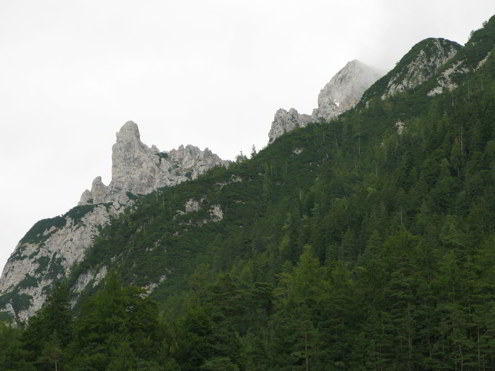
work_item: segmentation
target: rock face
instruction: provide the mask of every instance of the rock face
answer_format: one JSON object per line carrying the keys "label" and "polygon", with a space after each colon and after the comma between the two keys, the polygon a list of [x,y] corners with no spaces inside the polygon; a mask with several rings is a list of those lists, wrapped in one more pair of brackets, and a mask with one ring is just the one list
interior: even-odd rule
{"label": "rock face", "polygon": [[[117,140],[112,149],[112,180],[108,186],[103,183],[101,177],[95,177],[91,189],[83,192],[78,206],[62,216],[40,221],[33,226],[19,243],[4,268],[0,281],[0,312],[6,312],[21,321],[27,320],[42,306],[53,282],[65,276],[73,265],[82,259],[87,248],[91,246],[102,227],[109,223],[111,219],[133,204],[135,196],[149,193],[161,187],[172,186],[196,177],[213,167],[228,165],[208,149],[202,150],[190,145],[162,153],[154,146],[150,148],[141,142],[138,126],[132,122],[127,122],[117,134]],[[90,281],[102,280],[107,270],[95,272],[82,280],[76,290],[81,291]]]}
{"label": "rock face", "polygon": [[100,227],[109,223],[111,217],[119,213],[113,206],[101,204],[89,207],[76,207],[63,216],[38,222],[26,235],[20,242],[6,264],[0,280],[0,311],[6,311],[19,320],[24,321],[30,317],[41,307],[54,280],[64,277],[72,265],[83,257],[84,252],[92,243],[93,239],[98,233]]}
{"label": "rock face", "polygon": [[314,110],[312,116],[320,121],[328,121],[355,106],[359,101],[366,90],[383,75],[365,64],[357,60],[354,60],[347,63],[345,67],[340,70],[320,92],[318,99],[318,108]]}
{"label": "rock face", "polygon": [[458,44],[445,39],[437,38],[431,38],[425,40],[419,44],[420,48],[413,48],[411,55],[406,55],[403,59],[410,57],[407,63],[401,64],[391,77],[383,94],[381,99],[385,99],[390,96],[415,88],[432,77],[440,66],[444,65],[448,61],[456,55],[461,46]]}
{"label": "rock face", "polygon": [[296,109],[292,108],[288,111],[281,109],[277,110],[269,134],[269,140],[271,144],[276,138],[282,135],[299,127],[304,127],[309,123],[313,121],[312,117],[308,115],[304,114],[300,115]]}
{"label": "rock face", "polygon": [[392,70],[379,80],[365,92],[361,102],[365,104],[372,99],[377,98],[384,100],[397,94],[414,89],[431,79],[447,62],[453,59],[462,47],[458,43],[440,38],[428,38],[416,44],[397,64]]}
{"label": "rock face", "polygon": [[312,115],[300,114],[293,107],[288,111],[280,108],[276,113],[269,134],[269,143],[271,143],[277,138],[287,132],[299,127],[303,127],[312,122],[329,121],[353,107],[360,99],[363,93],[377,80],[382,76],[382,74],[358,60],[353,60],[345,65],[324,87],[320,92],[318,98],[318,108],[313,110]]}
{"label": "rock face", "polygon": [[[433,84],[428,84],[427,96],[433,96],[451,91],[463,83],[464,77],[467,73],[473,72],[483,68],[488,61],[493,60],[493,52],[492,35],[495,28],[495,16],[492,16],[488,21],[483,24],[483,28],[476,31],[472,32],[470,38],[464,47],[460,48],[454,57],[450,59],[439,69],[437,74],[433,77]],[[480,88],[483,89],[483,84],[480,80]],[[470,85],[469,90],[473,88]]]}
{"label": "rock face", "polygon": [[469,68],[463,66],[463,61],[457,61],[451,65],[447,68],[443,70],[437,78],[437,86],[430,90],[427,94],[429,96],[433,96],[444,93],[446,91],[450,91],[456,88],[457,84],[453,81],[453,77],[462,74],[469,72]]}
{"label": "rock face", "polygon": [[94,179],[91,190],[87,190],[82,194],[79,205],[112,202],[125,202],[127,192],[137,195],[147,194],[159,188],[167,186],[173,186],[185,181],[196,178],[207,170],[215,166],[223,166],[228,163],[222,160],[207,148],[203,151],[192,145],[181,146],[168,152],[160,152],[156,145],[150,148],[141,142],[139,130],[134,122],[128,121],[117,134],[117,140],[112,149],[112,180],[108,187],[103,184],[100,176]]}

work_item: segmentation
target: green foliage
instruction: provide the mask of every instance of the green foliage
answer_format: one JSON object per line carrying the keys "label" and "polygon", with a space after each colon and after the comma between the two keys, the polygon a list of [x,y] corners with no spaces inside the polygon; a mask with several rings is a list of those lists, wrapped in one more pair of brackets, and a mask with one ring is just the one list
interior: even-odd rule
{"label": "green foliage", "polygon": [[28,243],[39,244],[46,240],[50,235],[50,234],[43,235],[45,234],[43,233],[53,227],[56,228],[61,228],[65,226],[66,220],[63,216],[58,216],[53,218],[40,220],[31,228],[21,240],[20,243]]}
{"label": "green foliage", "polygon": [[[462,49],[462,46],[455,42],[444,39],[427,38],[415,44],[407,54],[403,56],[393,69],[371,86],[364,94],[360,104],[362,106],[373,99],[381,99],[381,97],[385,92],[390,82],[394,79],[397,81],[403,81],[409,73],[408,66],[418,57],[419,53],[424,54],[423,58],[426,60],[431,60],[435,58],[434,53],[438,51],[437,42],[441,45],[442,48],[451,48],[458,51]],[[425,71],[427,76],[432,74],[436,71],[432,70],[433,71]]]}
{"label": "green foliage", "polygon": [[127,192],[126,194],[129,199],[132,200],[136,200],[138,197],[132,193],[131,192]]}
{"label": "green foliage", "polygon": [[40,274],[44,272],[49,266],[50,258],[47,256],[43,256],[36,260],[37,264],[38,262],[38,267],[35,272],[36,274]]}
{"label": "green foliage", "polygon": [[66,348],[72,340],[73,330],[72,325],[73,319],[73,315],[70,309],[69,296],[69,292],[65,284],[58,284],[48,298],[43,307],[35,316],[30,319],[27,327],[23,334],[24,349],[28,351],[28,360],[38,365],[43,369],[47,368],[56,369],[64,369],[67,362]]}
{"label": "green foliage", "polygon": [[167,152],[159,152],[158,155],[160,159],[168,159],[169,156]]}
{"label": "green foliage", "polygon": [[86,214],[92,211],[98,205],[80,205],[73,208],[63,215],[64,218],[70,218],[74,220],[76,222],[80,221]]}
{"label": "green foliage", "polygon": [[22,330],[11,326],[8,324],[0,321],[0,369],[7,371],[19,371],[17,370],[30,371],[35,370],[35,367],[26,360],[26,352],[22,347],[21,338],[22,334]]}
{"label": "green foliage", "polygon": [[[231,164],[229,168],[215,168],[200,178],[138,198],[132,210],[127,210],[105,228],[82,262],[73,268],[68,285],[73,285],[81,274],[107,267],[115,268],[101,284],[82,293],[75,311],[68,310],[67,293],[58,290],[22,333],[20,351],[29,352],[23,359],[40,369],[103,370],[131,369],[168,370],[212,370],[495,369],[495,58],[492,54],[480,68],[456,77],[457,90],[430,98],[425,94],[433,82],[385,101],[379,99],[328,124],[315,124],[286,134],[250,159]],[[481,31],[473,32],[472,41],[457,54],[474,66],[485,57],[493,37],[493,17]],[[159,285],[150,297],[137,287]],[[185,212],[189,200],[197,202],[198,210]],[[402,133],[398,133],[395,124],[399,119],[406,124]],[[222,218],[213,218],[212,211],[222,209]]]}
{"label": "green foliage", "polygon": [[24,293],[20,293],[21,288],[16,288],[16,290],[10,292],[0,296],[0,306],[4,307],[8,304],[11,304],[14,309],[15,307],[17,311],[20,311],[28,309],[31,301],[31,296]]}
{"label": "green foliage", "polygon": [[160,359],[161,355],[162,337],[161,325],[158,320],[158,309],[155,302],[149,298],[143,298],[143,291],[134,287],[122,288],[119,283],[115,273],[110,273],[102,292],[90,299],[82,309],[79,318],[75,324],[75,333],[72,348],[78,352],[73,361],[79,368],[86,369],[94,368],[99,369],[135,369],[140,365],[144,365],[147,360]]}
{"label": "green foliage", "polygon": [[38,283],[37,279],[28,274],[27,274],[25,278],[19,283],[19,288],[23,289],[32,287],[36,287],[38,284]]}

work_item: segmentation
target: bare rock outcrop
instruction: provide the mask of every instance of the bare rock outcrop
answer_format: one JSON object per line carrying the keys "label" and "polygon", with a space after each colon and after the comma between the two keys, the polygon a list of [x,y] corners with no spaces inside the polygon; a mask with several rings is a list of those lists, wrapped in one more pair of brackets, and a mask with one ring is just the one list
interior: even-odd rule
{"label": "bare rock outcrop", "polygon": [[412,54],[410,59],[405,63],[395,72],[388,82],[385,90],[382,96],[382,100],[386,98],[405,91],[413,89],[431,78],[436,72],[438,68],[442,66],[456,55],[461,45],[445,39],[437,38],[431,38],[423,41],[418,49],[416,53]]}
{"label": "bare rock outcrop", "polygon": [[292,108],[288,111],[281,109],[277,110],[269,133],[270,143],[280,136],[288,132],[300,127],[305,127],[309,123],[313,121],[310,115],[303,114],[299,114],[296,109]]}
{"label": "bare rock outcrop", "polygon": [[222,160],[207,148],[203,151],[193,145],[181,146],[168,152],[162,152],[155,146],[149,147],[141,142],[138,126],[133,122],[129,120],[116,135],[117,139],[112,148],[112,179],[109,185],[105,186],[101,181],[101,177],[97,177],[93,182],[91,190],[87,190],[82,194],[79,205],[112,202],[125,202],[127,192],[137,195],[147,194],[161,187],[172,186],[188,180],[194,179],[209,169],[216,166],[224,166],[228,163]]}
{"label": "bare rock outcrop", "polygon": [[356,60],[347,63],[325,86],[320,92],[318,99],[318,107],[313,112],[312,116],[319,121],[328,121],[338,116],[356,105],[359,101],[366,90],[383,75],[381,73],[361,62]]}
{"label": "bare rock outcrop", "polygon": [[303,127],[312,122],[330,121],[351,108],[359,102],[363,93],[377,80],[383,75],[381,73],[361,62],[357,60],[353,60],[345,65],[324,87],[320,92],[318,98],[318,107],[314,109],[311,115],[303,114],[299,114],[297,110],[292,107],[288,112],[284,109],[279,109],[275,114],[269,134],[269,143],[271,143],[280,136],[299,127]]}
{"label": "bare rock outcrop", "polygon": [[[196,177],[215,166],[224,166],[228,163],[207,149],[203,151],[191,145],[183,146],[168,152],[161,152],[154,145],[150,148],[141,142],[138,126],[129,120],[117,134],[117,140],[112,149],[112,180],[108,186],[103,183],[101,177],[96,177],[92,183],[91,189],[83,192],[79,204],[64,215],[40,221],[33,226],[19,243],[4,267],[0,282],[0,312],[6,312],[18,320],[25,321],[41,308],[54,282],[66,276],[72,266],[83,258],[86,250],[93,244],[93,240],[110,220],[133,204],[135,196],[149,193],[161,187],[173,186]],[[96,282],[102,279],[107,270],[99,271],[79,282],[74,292],[80,292],[88,282]]]}
{"label": "bare rock outcrop", "polygon": [[[411,49],[396,65],[393,69],[375,83],[364,93],[360,104],[367,105],[371,100],[376,99],[385,100],[403,92],[412,91],[436,76],[439,71],[455,57],[462,48],[458,43],[442,38],[428,38],[414,45]],[[437,93],[442,89],[436,89],[429,96]]]}

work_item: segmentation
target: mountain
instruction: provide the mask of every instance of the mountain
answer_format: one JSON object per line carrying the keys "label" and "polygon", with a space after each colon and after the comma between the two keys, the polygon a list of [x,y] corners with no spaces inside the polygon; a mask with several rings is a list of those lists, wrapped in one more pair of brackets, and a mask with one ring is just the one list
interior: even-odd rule
{"label": "mountain", "polygon": [[315,121],[312,116],[304,114],[300,114],[296,109],[292,108],[288,111],[282,108],[277,110],[274,116],[274,119],[271,125],[271,128],[268,135],[269,137],[269,143],[272,143],[280,136],[297,128],[304,127],[310,123]]}
{"label": "mountain", "polygon": [[398,94],[415,88],[434,76],[440,67],[444,66],[447,62],[453,58],[462,47],[458,43],[439,38],[428,38],[416,44],[396,65],[393,69],[372,86],[364,95],[362,101],[364,104],[373,98],[378,97],[383,100]]}
{"label": "mountain", "polygon": [[[129,207],[134,205],[136,196],[147,194],[163,187],[173,187],[185,181],[194,179],[215,166],[226,166],[227,162],[222,160],[207,149],[203,151],[191,145],[166,152],[160,152],[155,146],[149,147],[141,142],[138,126],[130,120],[116,133],[117,140],[112,149],[112,180],[108,186],[103,183],[101,177],[97,177],[93,180],[91,189],[84,191],[77,206],[62,216],[40,221],[24,236],[4,267],[0,281],[0,309],[20,320],[26,320],[41,308],[54,281],[64,278],[76,262],[81,260],[103,227]],[[294,108],[288,112],[282,109],[277,112],[269,134],[271,143],[281,135],[298,127],[305,127],[308,123],[332,119],[355,105],[365,89],[380,76],[377,72],[361,62],[355,60],[348,63],[327,83],[318,96],[318,106],[311,115],[300,115]],[[82,290],[88,282],[98,283],[107,271],[107,267],[102,271],[89,271],[78,285],[78,290]]]}
{"label": "mountain", "polygon": [[[26,320],[41,308],[53,283],[66,276],[72,266],[83,258],[85,251],[91,246],[103,227],[109,224],[111,220],[133,205],[137,196],[147,194],[160,188],[174,186],[182,182],[194,179],[215,166],[226,166],[227,162],[222,160],[208,149],[202,150],[190,145],[162,153],[154,145],[150,148],[141,142],[138,126],[134,122],[128,121],[117,134],[117,140],[112,149],[112,180],[108,186],[102,183],[101,177],[95,177],[90,190],[85,190],[78,205],[62,216],[39,221],[23,237],[5,265],[0,281],[0,309],[15,316],[18,320]],[[101,274],[95,276],[97,280],[103,278]]]}
{"label": "mountain", "polygon": [[382,74],[358,60],[353,60],[345,65],[324,87],[320,92],[318,96],[318,108],[314,109],[311,115],[303,114],[299,114],[296,109],[292,108],[288,111],[284,109],[279,109],[275,114],[269,134],[269,143],[271,143],[277,138],[287,132],[299,127],[304,127],[312,122],[329,121],[337,117],[351,108],[358,103],[362,95]]}
{"label": "mountain", "polygon": [[[414,86],[406,84],[414,69],[400,69],[373,84],[355,108],[329,122],[316,122],[285,134],[248,160],[212,168],[195,179],[135,197],[134,202],[104,227],[62,283],[54,287],[43,308],[23,328],[0,328],[0,368],[26,362],[39,368],[92,369],[220,370],[363,369],[495,369],[495,212],[495,17],[491,18],[467,43],[441,65],[428,66],[427,79]],[[408,88],[383,98],[389,81]],[[441,85],[448,70],[449,86]],[[428,93],[440,86],[445,87],[434,94]],[[11,295],[12,302],[22,296]]]}
{"label": "mountain", "polygon": [[353,60],[345,65],[324,87],[320,92],[318,98],[318,107],[313,112],[312,117],[320,121],[328,121],[347,111],[359,102],[364,92],[377,80],[383,75],[381,73],[361,62],[357,60]]}

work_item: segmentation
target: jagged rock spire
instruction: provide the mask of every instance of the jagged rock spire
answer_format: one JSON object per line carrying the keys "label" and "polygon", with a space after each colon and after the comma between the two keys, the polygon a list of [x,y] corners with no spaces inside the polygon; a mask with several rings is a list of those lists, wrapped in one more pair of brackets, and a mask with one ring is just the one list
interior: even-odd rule
{"label": "jagged rock spire", "polygon": [[161,187],[168,186],[173,186],[181,182],[193,179],[207,170],[215,166],[222,166],[227,164],[207,148],[203,151],[193,145],[181,146],[168,152],[162,152],[155,146],[149,147],[141,142],[139,128],[134,122],[128,120],[116,134],[116,142],[112,148],[112,179],[108,187],[104,185],[99,177],[95,179],[91,190],[86,190],[81,197],[80,204],[87,204],[107,202],[114,202],[118,199],[121,204],[126,198],[126,193],[130,192],[137,195],[149,193]]}
{"label": "jagged rock spire", "polygon": [[[212,167],[227,164],[209,150],[202,151],[198,148],[190,145],[166,152],[160,152],[155,145],[150,148],[141,142],[138,125],[129,120],[116,135],[117,139],[112,149],[112,180],[108,186],[103,183],[101,177],[96,177],[92,183],[91,190],[85,190],[78,205],[89,205],[90,207],[76,207],[62,216],[38,222],[19,243],[4,268],[0,281],[0,312],[6,312],[20,320],[26,320],[38,311],[46,300],[47,290],[54,281],[65,277],[75,263],[83,257],[85,252],[93,243],[95,237],[99,235],[101,228],[109,223],[111,219],[133,204],[133,200],[129,196],[129,192],[135,194],[145,194],[164,186],[172,186],[184,181],[195,178]],[[76,290],[82,290],[90,282],[96,283],[103,278],[107,270],[105,266],[101,271],[87,273],[76,285]],[[26,286],[25,281],[37,283]],[[22,302],[13,298],[22,297]]]}

